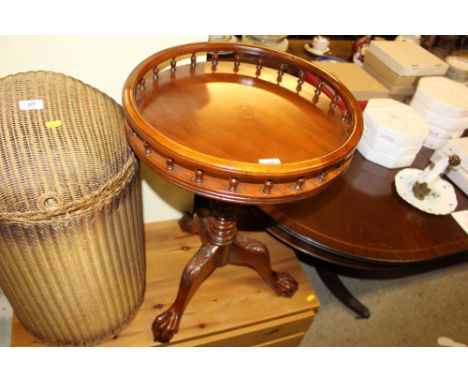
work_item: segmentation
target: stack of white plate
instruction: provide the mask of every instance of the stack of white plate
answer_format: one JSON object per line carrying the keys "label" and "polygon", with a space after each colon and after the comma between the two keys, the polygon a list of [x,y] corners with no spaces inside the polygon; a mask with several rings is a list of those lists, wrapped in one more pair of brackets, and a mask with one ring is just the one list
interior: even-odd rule
{"label": "stack of white plate", "polygon": [[446,74],[447,77],[455,81],[464,83],[468,83],[468,59],[463,57],[454,56],[450,56],[446,58],[446,62],[449,64],[449,68]]}
{"label": "stack of white plate", "polygon": [[457,155],[461,160],[461,164],[448,172],[447,177],[457,185],[464,193],[468,195],[468,136],[463,138],[453,139],[448,141],[439,149],[435,151],[431,158],[432,163],[436,161],[442,157],[446,157],[447,161],[451,155]]}
{"label": "stack of white plate", "polygon": [[381,99],[371,99],[368,103],[364,112],[364,131],[363,136],[358,145],[358,150],[366,159],[388,168],[394,168],[405,167],[411,165],[420,149],[428,133],[428,128],[427,124],[420,114],[411,107],[400,102],[390,99],[383,98]]}
{"label": "stack of white plate", "polygon": [[423,145],[432,149],[436,149],[442,146],[447,140],[457,138],[463,135],[464,130],[468,128],[468,88],[461,84],[445,77],[425,77],[420,80],[416,91],[410,105],[421,114],[428,124],[429,128],[429,134]]}

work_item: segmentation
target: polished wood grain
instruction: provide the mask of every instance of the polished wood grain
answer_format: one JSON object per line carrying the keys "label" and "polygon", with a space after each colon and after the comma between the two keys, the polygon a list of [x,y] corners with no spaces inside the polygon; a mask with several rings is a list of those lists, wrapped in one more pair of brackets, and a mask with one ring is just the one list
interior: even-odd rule
{"label": "polished wood grain", "polygon": [[[237,73],[232,73],[232,63],[220,62],[215,73],[210,72],[211,63],[199,63],[194,74],[189,65],[177,69],[176,78],[168,71],[161,73],[156,90],[142,93],[138,98],[139,108],[144,119],[150,124],[158,127],[158,131],[170,140],[178,143],[193,151],[198,151],[210,156],[257,166],[259,158],[280,158],[282,164],[295,163],[325,156],[333,149],[342,145],[346,139],[345,131],[347,126],[334,119],[328,117],[328,114],[310,104],[313,94],[310,86],[308,90],[303,89],[300,97],[289,89],[297,86],[296,78],[283,74],[282,87],[267,80],[268,75],[272,80],[277,74],[275,70],[265,68],[261,78],[252,78],[248,75],[254,73],[254,66],[244,63]],[[222,142],[236,144],[230,147]],[[270,136],[274,139],[268,140],[268,145],[265,139]],[[302,137],[301,142],[297,142],[297,136]]]}
{"label": "polished wood grain", "polygon": [[[301,199],[316,193],[337,177],[348,165],[362,132],[362,116],[353,96],[337,79],[310,63],[288,54],[247,44],[227,43],[198,43],[168,49],[146,59],[131,73],[124,87],[123,101],[127,123],[126,133],[130,144],[137,154],[157,173],[169,181],[192,192],[230,202],[247,204],[276,203]],[[311,73],[319,80],[319,86],[327,89],[326,94],[318,93],[314,86],[304,81],[305,76]],[[221,59],[220,52],[233,51],[232,60]],[[211,53],[211,62],[203,62],[199,54]],[[279,162],[275,164],[258,163],[263,159],[273,159]],[[343,108],[336,108],[338,101]],[[268,60],[270,67],[263,65]]]}
{"label": "polished wood grain", "polygon": [[[401,199],[397,194],[394,187],[394,176],[399,170],[386,169],[365,159],[357,152],[347,171],[324,193],[301,202],[275,206],[265,206],[261,208],[279,224],[271,227],[271,232],[300,250],[328,262],[334,262],[349,266],[353,266],[359,262],[371,268],[375,265],[399,265],[426,262],[453,255],[468,253],[468,236],[453,218],[449,215],[440,216],[428,214],[418,210]],[[423,148],[411,167],[424,168],[428,163],[432,150]],[[457,211],[468,209],[468,198],[455,187],[458,203]]]}
{"label": "polished wood grain", "polygon": [[[291,299],[278,299],[273,292],[252,269],[241,267],[224,267],[217,270],[201,287],[188,305],[182,320],[179,332],[168,346],[295,346],[299,343],[308,329],[319,306],[319,300],[291,250],[262,232],[253,232],[248,235],[262,241],[269,246],[273,266],[280,271],[289,273],[299,282],[299,289]],[[179,228],[176,221],[148,224],[145,228],[147,264],[147,288],[143,304],[132,323],[114,339],[101,344],[101,346],[165,346],[161,343],[154,342],[150,328],[155,314],[169,306],[174,299],[178,289],[178,283],[181,272],[192,256],[192,251],[200,245],[200,237],[184,233]],[[14,319],[12,333],[12,346],[41,346],[41,343],[33,339],[21,326],[17,319]]]}

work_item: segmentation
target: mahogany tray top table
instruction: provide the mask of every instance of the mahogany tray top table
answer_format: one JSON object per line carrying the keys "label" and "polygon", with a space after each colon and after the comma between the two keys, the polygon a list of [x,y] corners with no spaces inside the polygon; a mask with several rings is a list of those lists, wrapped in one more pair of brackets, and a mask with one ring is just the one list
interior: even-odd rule
{"label": "mahogany tray top table", "polygon": [[[348,167],[362,133],[362,116],[355,99],[340,81],[305,60],[274,50],[240,43],[196,43],[171,48],[155,54],[138,65],[130,75],[124,87],[123,100],[128,141],[135,152],[158,175],[184,189],[211,199],[211,209],[184,216],[179,223],[183,230],[200,234],[203,244],[184,269],[176,299],[170,308],[155,319],[152,328],[155,341],[168,342],[177,331],[186,305],[201,283],[218,267],[228,263],[252,267],[278,295],[290,296],[297,290],[297,283],[288,273],[279,273],[272,270],[268,249],[260,242],[237,233],[236,204],[262,205],[296,201],[320,192]],[[316,87],[304,81],[306,74],[318,78]],[[231,58],[220,59],[228,51]]]}
{"label": "mahogany tray top table", "polygon": [[[388,169],[366,160],[357,152],[351,164],[345,173],[324,193],[300,202],[275,206],[262,206],[262,210],[274,221],[267,223],[269,233],[296,249],[299,257],[305,260],[309,257],[317,267],[319,275],[334,294],[346,305],[365,318],[369,317],[370,311],[351,295],[337,277],[335,271],[342,272],[352,270],[363,276],[398,276],[432,269],[441,265],[448,265],[454,262],[464,260],[468,252],[468,236],[451,215],[433,215],[425,213],[411,206],[397,195],[394,185],[395,174],[401,169]],[[432,150],[423,147],[411,167],[423,169],[428,165]],[[468,209],[468,197],[454,186],[458,202],[457,211]]]}

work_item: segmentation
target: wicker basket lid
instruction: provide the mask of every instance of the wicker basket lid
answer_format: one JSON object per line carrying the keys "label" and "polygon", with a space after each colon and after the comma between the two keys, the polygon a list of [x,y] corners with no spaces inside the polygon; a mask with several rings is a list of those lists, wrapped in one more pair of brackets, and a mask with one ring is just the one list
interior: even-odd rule
{"label": "wicker basket lid", "polygon": [[133,156],[125,138],[121,107],[109,97],[92,87],[63,74],[39,71],[14,74],[0,79],[0,156],[2,164],[0,168],[0,177],[2,181],[0,188],[0,218],[5,219],[24,216],[30,217],[69,212],[90,198],[106,192],[128,165],[129,158]]}

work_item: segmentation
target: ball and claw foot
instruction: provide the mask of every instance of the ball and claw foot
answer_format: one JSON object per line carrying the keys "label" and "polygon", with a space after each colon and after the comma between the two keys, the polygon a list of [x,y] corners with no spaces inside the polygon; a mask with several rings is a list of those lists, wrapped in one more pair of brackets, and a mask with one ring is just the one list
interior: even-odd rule
{"label": "ball and claw foot", "polygon": [[278,295],[286,297],[291,297],[297,290],[299,286],[298,282],[290,275],[284,272],[275,272],[272,268],[269,251],[267,247],[262,242],[240,234],[238,234],[234,245],[228,259],[231,264],[249,266],[257,271],[258,273],[275,292]]}
{"label": "ball and claw foot", "polygon": [[290,297],[297,291],[298,287],[298,282],[291,277],[288,273],[280,272],[276,272],[276,279],[273,284],[273,288],[275,292],[279,295],[286,297]]}
{"label": "ball and claw foot", "polygon": [[193,232],[194,228],[192,224],[193,222],[193,216],[191,213],[185,212],[179,220],[178,223],[180,228],[183,232],[190,233],[195,233],[197,232]]}
{"label": "ball and claw foot", "polygon": [[173,335],[177,333],[178,329],[180,316],[172,307],[170,309],[158,316],[153,322],[152,327],[153,337],[154,341],[158,341],[164,343],[168,343],[172,339]]}
{"label": "ball and claw foot", "polygon": [[194,214],[187,212],[184,213],[178,222],[179,226],[182,231],[187,233],[194,234],[203,235],[206,229],[207,221],[208,221],[209,211],[205,209],[201,209]]}

